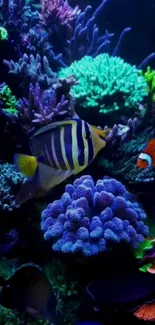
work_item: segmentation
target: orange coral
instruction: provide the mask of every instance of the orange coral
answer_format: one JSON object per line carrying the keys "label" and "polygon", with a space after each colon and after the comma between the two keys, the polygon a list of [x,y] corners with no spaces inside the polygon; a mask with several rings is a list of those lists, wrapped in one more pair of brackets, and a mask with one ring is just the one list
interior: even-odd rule
{"label": "orange coral", "polygon": [[155,321],[155,303],[151,303],[153,304],[143,304],[134,314],[138,319],[148,321]]}

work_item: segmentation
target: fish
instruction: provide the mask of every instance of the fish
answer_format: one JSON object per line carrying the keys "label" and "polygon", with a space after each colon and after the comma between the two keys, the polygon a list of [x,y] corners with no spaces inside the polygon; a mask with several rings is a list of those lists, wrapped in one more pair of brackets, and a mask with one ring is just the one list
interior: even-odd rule
{"label": "fish", "polygon": [[39,129],[30,139],[30,147],[33,155],[15,154],[14,157],[14,163],[20,172],[26,177],[26,181],[22,186],[15,200],[16,205],[20,205],[35,196],[36,198],[43,197],[48,191],[68,178],[72,175],[75,175],[79,173],[89,165],[94,159],[100,150],[105,147],[106,143],[105,139],[109,133],[109,129],[103,130],[89,124],[83,120],[79,119],[71,119],[49,124]]}
{"label": "fish", "polygon": [[154,167],[155,165],[155,139],[150,139],[147,145],[143,150],[138,157],[137,161],[137,165],[139,168],[143,168]]}
{"label": "fish", "polygon": [[22,314],[25,313],[30,316],[37,319],[43,319],[47,320],[55,325],[57,325],[56,302],[56,298],[53,292],[49,282],[44,272],[41,267],[35,264],[31,263],[26,263],[17,269],[11,277],[6,280],[1,277],[0,280],[0,285],[1,289],[0,294],[0,303],[3,307],[17,311]]}
{"label": "fish", "polygon": [[99,310],[104,310],[109,309],[113,311],[115,310],[118,312],[131,312],[139,308],[142,304],[151,302],[155,301],[155,288],[154,275],[149,273],[143,273],[136,269],[126,271],[120,271],[110,272],[104,277],[106,278],[94,280],[89,283],[87,287],[87,293],[96,306],[98,306]]}

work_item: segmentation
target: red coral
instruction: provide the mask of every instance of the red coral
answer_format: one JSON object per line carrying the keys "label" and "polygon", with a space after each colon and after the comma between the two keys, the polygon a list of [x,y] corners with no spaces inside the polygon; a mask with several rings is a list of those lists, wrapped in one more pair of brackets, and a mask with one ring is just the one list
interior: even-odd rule
{"label": "red coral", "polygon": [[68,0],[41,0],[41,14],[40,16],[42,21],[46,24],[50,24],[50,22],[58,22],[62,25],[69,25],[71,21],[72,21],[79,15],[80,11],[79,7],[77,5],[74,9],[68,4]]}
{"label": "red coral", "polygon": [[138,319],[148,321],[155,321],[155,303],[151,303],[153,304],[143,304],[134,314]]}

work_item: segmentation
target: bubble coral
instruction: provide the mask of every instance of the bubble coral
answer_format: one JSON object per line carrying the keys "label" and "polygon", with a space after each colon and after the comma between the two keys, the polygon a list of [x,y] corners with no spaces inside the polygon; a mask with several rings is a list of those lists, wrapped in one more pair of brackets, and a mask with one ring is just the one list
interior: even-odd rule
{"label": "bubble coral", "polygon": [[143,241],[145,236],[148,234],[148,228],[144,223],[146,215],[140,204],[134,201],[133,196],[126,190],[125,186],[115,179],[105,177],[99,180],[95,183],[91,176],[86,175],[74,181],[73,185],[66,185],[65,193],[62,196],[60,200],[57,200],[47,206],[47,208],[41,213],[41,228],[44,233],[44,239],[55,243],[52,246],[53,250],[65,253],[73,253],[80,252],[85,256],[97,255],[98,253],[103,252],[111,246],[109,244],[125,242],[134,248],[138,247],[139,243]]}

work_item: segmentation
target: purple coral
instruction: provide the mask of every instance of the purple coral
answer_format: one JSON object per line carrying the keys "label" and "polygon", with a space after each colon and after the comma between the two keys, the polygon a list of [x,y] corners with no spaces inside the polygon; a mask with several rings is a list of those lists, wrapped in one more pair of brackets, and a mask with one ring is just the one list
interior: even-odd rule
{"label": "purple coral", "polygon": [[67,0],[41,0],[41,13],[40,17],[41,19],[45,25],[53,21],[61,24],[62,25],[68,25],[80,14],[80,10],[78,6],[77,5],[74,9],[70,6],[69,5]]}
{"label": "purple coral", "polygon": [[[115,124],[112,128],[106,140],[106,142],[112,146],[113,145],[117,142],[119,141],[123,142],[130,138],[135,137],[136,131],[140,124],[140,122],[137,118],[131,119],[132,118],[128,119],[128,120],[126,125],[119,124],[117,125]],[[105,130],[109,128],[106,125],[104,128]]]}
{"label": "purple coral", "polygon": [[108,177],[99,180],[95,183],[91,176],[83,176],[80,178],[75,180],[73,184],[66,185],[65,193],[62,195],[61,199],[49,204],[42,214],[41,228],[44,233],[45,240],[53,241],[53,250],[65,253],[73,253],[80,252],[85,256],[97,255],[100,252],[102,252],[109,248],[110,244],[124,242],[128,243],[131,247],[136,248],[148,233],[148,228],[144,223],[146,215],[140,204],[134,201],[134,197],[126,190],[125,186],[115,179]]}
{"label": "purple coral", "polygon": [[75,102],[73,98],[70,94],[70,88],[73,83],[75,83],[74,79],[71,75],[68,79],[61,79],[57,82],[53,88],[49,88],[48,90],[42,91],[38,83],[36,83],[34,87],[33,84],[30,84],[29,91],[29,99],[23,98],[18,101],[17,108],[19,111],[23,125],[27,131],[31,131],[34,126],[39,126],[46,125],[58,119],[67,117],[71,117],[75,116],[74,106]]}

